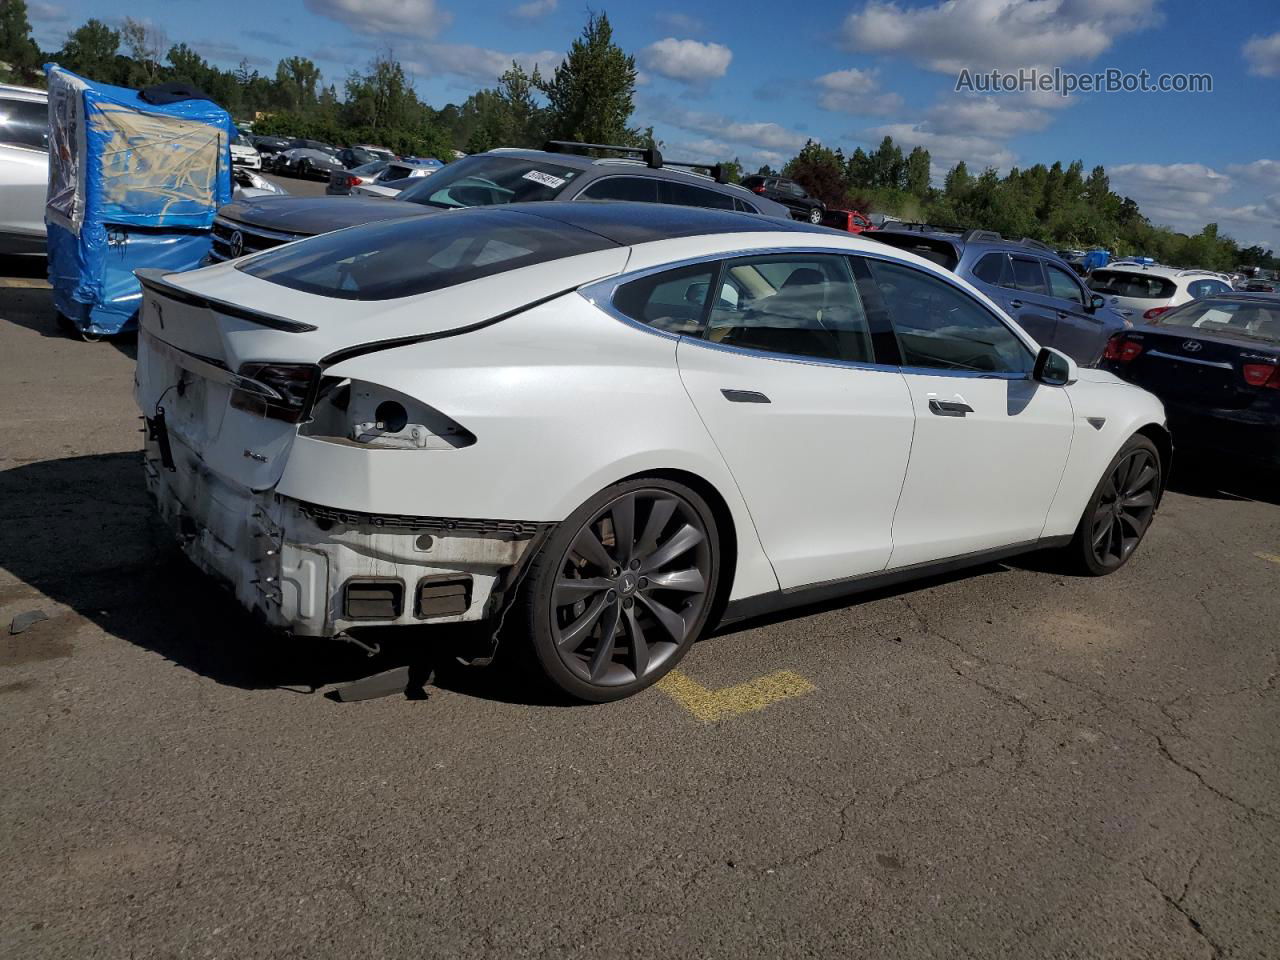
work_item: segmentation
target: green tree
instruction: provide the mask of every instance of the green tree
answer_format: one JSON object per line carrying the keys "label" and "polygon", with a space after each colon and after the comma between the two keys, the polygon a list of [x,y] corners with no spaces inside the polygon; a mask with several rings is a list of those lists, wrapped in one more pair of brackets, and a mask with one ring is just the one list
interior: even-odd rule
{"label": "green tree", "polygon": [[146,86],[156,83],[160,78],[162,71],[160,60],[165,44],[165,37],[163,31],[156,27],[127,16],[121,25],[119,33],[121,41],[127,49],[132,62],[125,82],[133,86]]}
{"label": "green tree", "polygon": [[847,191],[846,164],[841,154],[810,139],[797,155],[784,167],[783,174],[801,184],[811,194],[829,206],[839,206],[844,202]]}
{"label": "green tree", "polygon": [[63,47],[55,56],[55,60],[61,65],[92,80],[111,83],[124,78],[118,76],[116,59],[120,41],[120,35],[100,20],[90,19],[83,25],[69,33]]}
{"label": "green tree", "polygon": [[542,81],[541,89],[548,101],[547,131],[551,139],[631,145],[642,145],[643,133],[628,126],[633,112],[636,75],[635,60],[614,43],[611,24],[606,14],[592,12],[580,37],[574,40],[564,61],[558,66],[550,79]]}
{"label": "green tree", "polygon": [[847,162],[846,179],[851,188],[865,188],[875,186],[874,179],[874,167],[870,158],[862,148],[857,147]]}
{"label": "green tree", "polygon": [[921,146],[915,146],[905,161],[903,188],[912,195],[923,199],[928,195],[930,187],[931,158],[929,152]]}
{"label": "green tree", "polygon": [[25,0],[6,0],[0,7],[0,80],[25,84],[39,82],[42,54],[32,37]]}

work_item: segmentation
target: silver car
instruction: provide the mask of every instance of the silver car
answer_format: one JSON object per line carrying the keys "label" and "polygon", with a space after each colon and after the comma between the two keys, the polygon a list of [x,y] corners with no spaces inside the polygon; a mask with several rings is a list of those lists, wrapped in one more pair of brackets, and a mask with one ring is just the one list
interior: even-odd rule
{"label": "silver car", "polygon": [[47,132],[48,128],[47,94],[41,90],[0,84],[0,254],[25,253],[44,253],[46,246],[44,215],[48,178]]}

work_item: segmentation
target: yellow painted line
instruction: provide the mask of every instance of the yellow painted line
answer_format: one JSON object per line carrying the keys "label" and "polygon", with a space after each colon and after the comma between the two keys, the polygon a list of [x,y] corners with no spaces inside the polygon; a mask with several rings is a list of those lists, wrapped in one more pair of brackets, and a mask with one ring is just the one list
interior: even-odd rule
{"label": "yellow painted line", "polygon": [[816,689],[813,684],[795,672],[782,670],[746,682],[716,690],[707,688],[680,671],[674,670],[655,685],[701,722],[709,724],[723,719],[761,710],[780,701],[805,695]]}
{"label": "yellow painted line", "polygon": [[1263,552],[1259,552],[1254,555],[1261,559],[1269,561],[1273,563],[1280,564],[1280,555],[1277,555]]}

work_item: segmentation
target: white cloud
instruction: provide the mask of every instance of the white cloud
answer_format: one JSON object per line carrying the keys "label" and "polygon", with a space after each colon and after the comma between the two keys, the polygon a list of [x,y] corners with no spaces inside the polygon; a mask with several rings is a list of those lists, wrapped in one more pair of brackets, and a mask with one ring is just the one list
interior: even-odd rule
{"label": "white cloud", "polygon": [[929,151],[931,160],[931,177],[937,181],[958,162],[964,161],[973,175],[990,166],[1002,172],[1017,163],[1017,156],[1006,147],[994,140],[981,136],[937,132],[926,123],[901,123],[884,125],[864,131],[862,137],[873,149],[884,136],[890,136],[905,154],[918,145]]}
{"label": "white cloud", "polygon": [[515,62],[530,73],[536,65],[544,75],[553,71],[563,58],[563,53],[547,50],[532,52],[505,52],[463,44],[442,44],[430,43],[422,46],[418,58],[404,61],[405,68],[419,75],[450,75],[462,77],[481,84],[489,84],[495,81]]}
{"label": "white cloud", "polygon": [[667,29],[674,33],[693,35],[700,34],[706,30],[706,24],[701,20],[688,14],[680,12],[660,12],[655,15],[656,20]]}
{"label": "white cloud", "polygon": [[937,104],[927,112],[924,126],[935,133],[981,136],[992,139],[1003,139],[1023,133],[1043,130],[1050,122],[1050,115],[1041,110],[1017,106],[1014,102],[992,97],[957,97]]}
{"label": "white cloud", "polygon": [[527,20],[534,20],[539,19],[555,11],[558,5],[558,0],[530,0],[530,2],[523,3],[514,8],[512,12],[515,17]]}
{"label": "white cloud", "polygon": [[1254,75],[1268,77],[1280,76],[1280,32],[1269,35],[1254,35],[1243,45],[1242,52],[1249,65],[1249,72]]}
{"label": "white cloud", "polygon": [[452,21],[452,15],[438,7],[436,0],[304,0],[305,6],[312,12],[343,24],[360,33],[398,37],[410,36],[431,39]]}
{"label": "white cloud", "polygon": [[849,48],[867,52],[900,54],[941,72],[958,72],[961,68],[980,69],[1059,65],[1074,60],[1091,60],[1106,51],[1120,35],[1157,24],[1160,18],[1155,9],[1157,0],[1130,0],[1124,4],[1103,0],[943,0],[930,6],[903,8],[895,2],[870,1],[859,11],[849,14],[842,26],[842,39]]}
{"label": "white cloud", "polygon": [[669,37],[652,44],[641,51],[638,59],[643,66],[653,73],[688,84],[704,84],[713,79],[724,76],[732,59],[732,51],[727,46],[711,42],[705,43],[694,40],[680,40]]}
{"label": "white cloud", "polygon": [[1266,187],[1280,188],[1280,162],[1264,158],[1245,164],[1228,165],[1226,169],[1229,174]]}
{"label": "white cloud", "polygon": [[1167,164],[1142,163],[1118,165],[1107,169],[1113,191],[1133,198],[1148,216],[1152,216],[1148,208],[1157,212],[1178,211],[1207,206],[1232,188],[1232,181],[1230,177],[1202,164],[1194,163],[1179,163]]}
{"label": "white cloud", "polygon": [[647,122],[670,125],[727,144],[739,144],[767,151],[796,151],[809,139],[805,134],[770,122],[743,123],[733,121],[716,113],[689,110],[663,98],[646,98],[641,105]]}
{"label": "white cloud", "polygon": [[872,115],[892,113],[901,107],[902,99],[898,94],[881,92],[879,88],[878,69],[861,70],[851,68],[825,74],[814,80],[820,90],[819,105],[825,110],[862,115]]}

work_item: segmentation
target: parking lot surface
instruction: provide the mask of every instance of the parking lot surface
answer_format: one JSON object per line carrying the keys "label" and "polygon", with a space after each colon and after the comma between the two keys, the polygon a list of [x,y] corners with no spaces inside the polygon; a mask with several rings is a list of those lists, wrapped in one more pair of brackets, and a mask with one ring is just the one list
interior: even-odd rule
{"label": "parking lot surface", "polygon": [[[333,684],[404,661],[403,647],[370,661],[353,648],[267,637],[180,559],[153,522],[142,484],[130,343],[77,343],[56,328],[40,261],[0,260],[0,731],[0,955],[8,957],[674,957],[1275,957],[1280,939],[1280,506],[1274,484],[1181,487],[1170,493],[1136,559],[1109,579],[1075,579],[1039,557],[738,626],[701,642],[662,688],[607,706],[570,706],[541,699],[514,669],[475,672],[441,663],[428,697],[341,704],[322,695]],[[10,621],[35,610],[48,617],[12,635]],[[416,639],[446,651],[450,637]]]}

